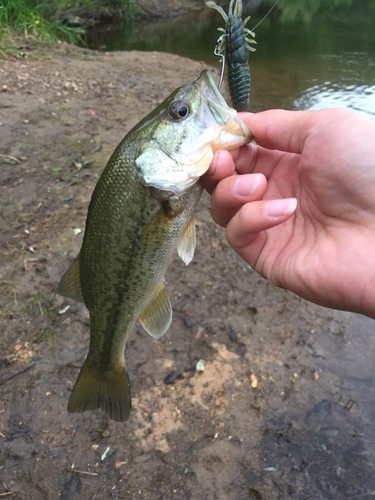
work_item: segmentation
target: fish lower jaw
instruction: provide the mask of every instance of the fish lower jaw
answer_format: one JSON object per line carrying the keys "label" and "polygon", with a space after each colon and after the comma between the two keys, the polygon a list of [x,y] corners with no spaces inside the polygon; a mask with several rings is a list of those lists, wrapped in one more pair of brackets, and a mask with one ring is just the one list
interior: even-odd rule
{"label": "fish lower jaw", "polygon": [[244,130],[238,130],[238,126],[233,132],[229,129],[222,130],[219,135],[217,142],[212,146],[213,151],[215,152],[222,149],[229,150],[234,149],[248,143],[254,138],[248,129]]}

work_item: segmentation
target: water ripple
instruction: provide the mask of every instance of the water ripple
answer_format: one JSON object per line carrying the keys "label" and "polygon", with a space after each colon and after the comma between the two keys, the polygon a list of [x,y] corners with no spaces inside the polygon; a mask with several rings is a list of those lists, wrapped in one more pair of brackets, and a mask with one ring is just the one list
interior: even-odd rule
{"label": "water ripple", "polygon": [[300,91],[299,97],[293,101],[293,105],[296,109],[311,110],[322,109],[336,107],[342,107],[350,110],[361,116],[375,120],[375,75],[374,66],[375,58],[371,55],[360,53],[347,53],[339,55],[324,55],[319,57],[321,64],[324,69],[325,77],[324,81],[319,81],[319,78],[307,80],[308,87],[304,90]]}
{"label": "water ripple", "polygon": [[312,86],[304,91],[299,98],[295,100],[293,104],[296,109],[311,110],[323,109],[335,107],[340,107],[348,109],[359,115],[375,120],[375,85],[369,86],[362,85],[358,86],[352,85],[340,85],[336,83],[326,82],[325,83]]}

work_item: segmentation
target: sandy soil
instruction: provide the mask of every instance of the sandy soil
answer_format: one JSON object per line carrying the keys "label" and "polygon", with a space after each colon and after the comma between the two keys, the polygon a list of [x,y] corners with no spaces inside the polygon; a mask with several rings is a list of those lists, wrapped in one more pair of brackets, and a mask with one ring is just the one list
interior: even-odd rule
{"label": "sandy soil", "polygon": [[[208,195],[203,198],[196,216],[198,243],[194,262],[187,268],[176,256],[166,276],[175,314],[171,329],[157,342],[136,325],[127,347],[126,356],[133,392],[133,411],[128,423],[114,423],[99,411],[67,415],[67,401],[86,354],[89,340],[89,318],[84,306],[55,295],[56,283],[79,251],[88,203],[94,186],[113,149],[130,128],[176,87],[196,78],[204,65],[172,55],[138,52],[101,54],[63,44],[40,51],[23,49],[27,56],[0,61],[0,152],[0,170],[0,498],[31,499],[190,499],[241,500],[374,498],[374,450],[358,437],[369,439],[371,411],[355,394],[360,383],[372,397],[373,366],[351,362],[351,352],[366,354],[371,347],[353,335],[360,328],[370,328],[364,319],[314,306],[265,282],[234,254],[210,216]],[[343,383],[341,362],[347,352],[353,381]],[[204,372],[198,373],[195,368],[198,360],[204,359]]]}

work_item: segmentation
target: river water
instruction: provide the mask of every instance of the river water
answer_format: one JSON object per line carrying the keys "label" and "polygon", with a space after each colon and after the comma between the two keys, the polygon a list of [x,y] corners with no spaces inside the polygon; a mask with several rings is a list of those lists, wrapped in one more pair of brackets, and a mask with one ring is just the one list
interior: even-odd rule
{"label": "river water", "polygon": [[[254,111],[272,108],[299,109],[319,109],[339,106],[347,108],[360,115],[375,119],[375,3],[370,0],[310,0],[294,1],[280,0],[278,5],[256,29],[257,51],[250,54],[252,85],[250,109]],[[181,17],[101,30],[88,35],[88,44],[92,48],[108,51],[117,50],[142,50],[175,53],[219,67],[219,59],[212,52],[219,34],[217,27],[224,25],[220,14],[209,8],[198,12]],[[247,27],[255,27],[272,4],[252,0],[244,3],[244,15],[252,15]]]}
{"label": "river water", "polygon": [[[302,110],[343,107],[375,121],[375,2],[371,0],[306,0],[294,1],[280,0],[279,4],[256,30],[257,51],[250,54],[252,85],[250,110],[255,111],[273,108]],[[271,450],[269,456],[276,471],[276,463],[290,457],[314,456],[319,457],[305,474],[310,474],[311,490],[288,497],[299,499],[375,499],[375,356],[374,321],[357,315],[335,312],[336,325],[331,332],[322,331],[314,337],[314,365],[325,373],[327,382],[316,386],[314,394],[297,393],[280,412],[275,402],[274,415],[280,414],[292,422],[297,434],[293,442],[275,445],[268,437],[264,437],[263,450]],[[217,28],[224,23],[216,11],[206,9],[183,17],[97,31],[88,37],[89,47],[106,51],[119,50],[139,50],[171,52],[220,67],[219,59],[212,54],[218,35]],[[255,27],[272,4],[263,5],[259,0],[246,3],[245,13],[253,15],[248,26]],[[268,498],[284,499],[275,486],[274,495]]]}

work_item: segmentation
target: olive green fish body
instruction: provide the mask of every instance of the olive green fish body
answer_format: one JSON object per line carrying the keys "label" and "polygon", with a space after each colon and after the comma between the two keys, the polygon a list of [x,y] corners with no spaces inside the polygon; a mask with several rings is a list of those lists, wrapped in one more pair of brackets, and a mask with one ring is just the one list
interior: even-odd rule
{"label": "olive green fish body", "polygon": [[[192,219],[202,191],[200,184],[196,183],[186,193],[164,200],[155,198],[155,190],[142,184],[134,168],[134,163],[129,156],[124,161],[121,149],[128,147],[125,141],[119,152],[115,152],[96,187],[89,208],[83,245],[79,256],[81,281],[86,285],[82,289],[83,300],[90,313],[90,325],[91,333],[89,353],[84,368],[89,369],[85,387],[73,394],[68,407],[69,411],[84,411],[102,406],[114,420],[125,420],[130,409],[130,388],[125,371],[124,351],[127,339],[134,324],[163,283],[164,275],[182,234]],[[98,392],[106,380],[112,381],[115,373],[121,374],[120,379],[129,390],[124,392],[117,388],[110,405]],[[95,380],[95,399],[91,388],[86,384]],[[170,311],[167,304],[167,323]],[[109,386],[102,390],[109,392]],[[164,300],[169,301],[168,295]]]}
{"label": "olive green fish body", "polygon": [[[86,284],[83,291],[84,301],[90,312],[91,334],[90,356],[95,360],[95,364],[103,371],[122,359],[126,340],[134,323],[152,298],[163,279],[166,270],[184,230],[192,218],[202,190],[199,184],[194,185],[189,192],[178,197],[187,201],[182,211],[174,215],[169,201],[158,201],[151,194],[152,188],[144,187],[136,177],[131,192],[124,196],[118,188],[116,182],[113,187],[102,183],[103,191],[97,193],[99,197],[103,196],[106,201],[101,204],[95,204],[89,213],[85,236],[81,252],[81,280]],[[114,213],[113,218],[105,217],[105,213]]]}
{"label": "olive green fish body", "polygon": [[214,150],[235,147],[249,141],[251,135],[234,111],[229,108],[217,90],[209,73],[204,71],[198,80],[176,91],[129,132],[113,153],[95,188],[89,207],[83,243],[80,253],[59,284],[57,292],[83,302],[90,312],[90,349],[68,403],[68,411],[74,413],[102,407],[112,419],[122,421],[128,418],[131,406],[130,387],[125,367],[124,350],[130,332],[137,319],[153,338],[160,338],[171,325],[172,309],[164,283],[165,272],[176,248],[186,264],[193,258],[195,243],[193,216],[202,191],[199,178],[207,169],[211,161]]}

